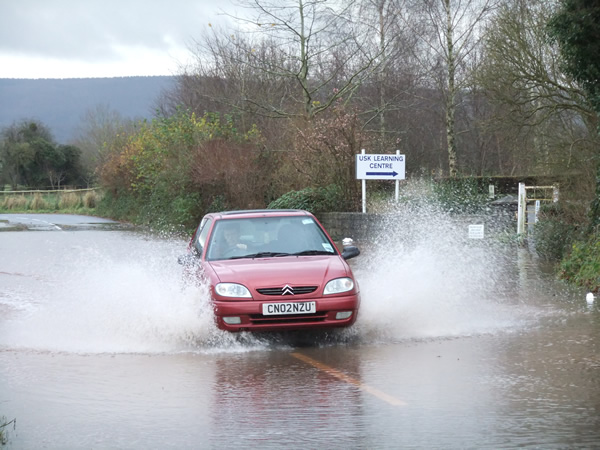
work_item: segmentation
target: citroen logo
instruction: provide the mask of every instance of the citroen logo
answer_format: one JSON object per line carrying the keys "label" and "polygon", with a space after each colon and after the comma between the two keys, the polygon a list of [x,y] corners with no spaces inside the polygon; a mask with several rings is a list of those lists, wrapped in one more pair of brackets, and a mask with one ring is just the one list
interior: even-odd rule
{"label": "citroen logo", "polygon": [[292,287],[286,284],[282,289],[282,296],[287,295],[294,295],[294,292]]}

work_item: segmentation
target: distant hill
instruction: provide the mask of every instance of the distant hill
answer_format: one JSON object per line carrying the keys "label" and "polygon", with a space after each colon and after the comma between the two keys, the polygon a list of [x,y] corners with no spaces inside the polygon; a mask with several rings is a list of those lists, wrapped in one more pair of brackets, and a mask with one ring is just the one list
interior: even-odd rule
{"label": "distant hill", "polygon": [[0,79],[0,129],[24,119],[32,119],[39,120],[50,129],[58,143],[65,144],[74,138],[76,131],[86,111],[93,109],[99,105],[107,105],[110,110],[118,111],[124,119],[153,118],[156,102],[161,92],[174,86],[175,78],[170,76],[153,76],[149,77],[87,78],[77,79]]}

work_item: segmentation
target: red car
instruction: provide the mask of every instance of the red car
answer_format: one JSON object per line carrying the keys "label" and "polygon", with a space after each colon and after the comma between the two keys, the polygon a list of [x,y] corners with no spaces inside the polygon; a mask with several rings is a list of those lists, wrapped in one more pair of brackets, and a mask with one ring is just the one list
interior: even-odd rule
{"label": "red car", "polygon": [[342,327],[350,326],[356,321],[360,300],[359,287],[346,260],[359,255],[358,247],[347,245],[341,253],[317,219],[310,212],[299,210],[250,210],[206,214],[201,221],[188,246],[189,254],[179,260],[192,274],[209,283],[217,327],[230,331],[274,331]]}

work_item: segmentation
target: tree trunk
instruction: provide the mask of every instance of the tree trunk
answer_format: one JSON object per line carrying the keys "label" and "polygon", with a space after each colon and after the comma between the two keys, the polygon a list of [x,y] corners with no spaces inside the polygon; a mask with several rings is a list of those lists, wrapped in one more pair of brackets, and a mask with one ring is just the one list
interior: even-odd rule
{"label": "tree trunk", "polygon": [[384,147],[386,140],[386,124],[385,120],[386,98],[385,82],[386,80],[386,62],[385,45],[386,47],[385,37],[384,12],[385,0],[381,0],[378,6],[379,17],[380,49],[380,57],[383,62],[380,69],[379,74],[380,97],[379,102],[380,126],[380,140],[381,152],[385,151]]}
{"label": "tree trunk", "polygon": [[307,41],[305,33],[305,21],[303,0],[299,0],[300,31],[300,42],[301,48],[300,50],[301,66],[299,74],[299,79],[302,89],[302,93],[304,100],[305,112],[307,119],[312,119],[314,110],[308,84],[308,54]]}
{"label": "tree trunk", "polygon": [[455,144],[455,103],[456,93],[455,76],[456,62],[454,53],[453,28],[451,10],[451,0],[443,0],[447,19],[446,42],[447,40],[448,88],[446,103],[446,123],[447,145],[449,169],[449,173],[450,177],[456,177],[458,172],[457,167],[457,154]]}

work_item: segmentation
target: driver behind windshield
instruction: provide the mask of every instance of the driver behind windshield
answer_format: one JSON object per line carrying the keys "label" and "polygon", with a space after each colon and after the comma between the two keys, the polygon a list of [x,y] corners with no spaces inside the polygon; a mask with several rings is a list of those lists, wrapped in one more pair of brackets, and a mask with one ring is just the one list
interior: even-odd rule
{"label": "driver behind windshield", "polygon": [[223,232],[222,236],[223,238],[219,244],[217,254],[223,258],[228,258],[242,254],[241,250],[247,250],[247,245],[240,242],[240,230],[239,225],[235,223],[223,224]]}

